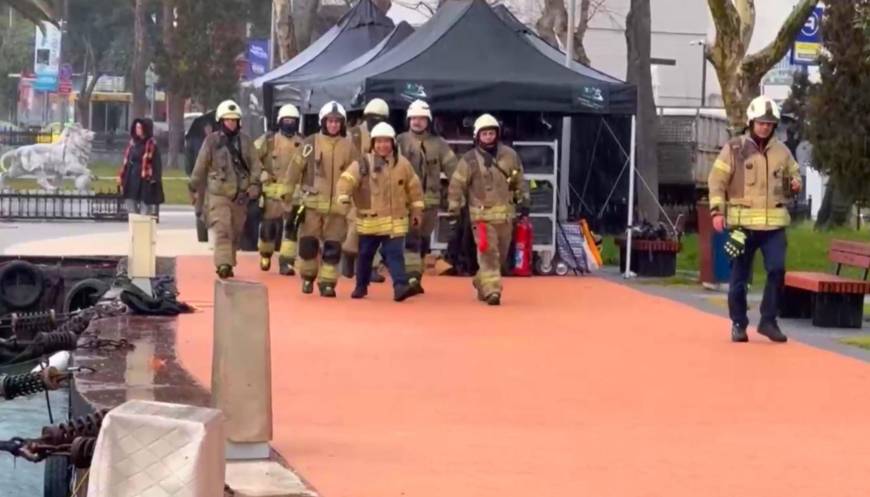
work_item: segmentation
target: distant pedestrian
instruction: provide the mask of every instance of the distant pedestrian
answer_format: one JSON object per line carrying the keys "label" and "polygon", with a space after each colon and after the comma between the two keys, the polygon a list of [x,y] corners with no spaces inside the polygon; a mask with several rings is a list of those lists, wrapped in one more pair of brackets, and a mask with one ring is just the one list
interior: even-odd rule
{"label": "distant pedestrian", "polygon": [[158,206],[165,201],[162,183],[162,161],[156,141],[153,135],[153,123],[150,119],[138,118],[133,121],[130,134],[131,138],[125,152],[122,166],[119,173],[118,180],[128,213],[157,216]]}

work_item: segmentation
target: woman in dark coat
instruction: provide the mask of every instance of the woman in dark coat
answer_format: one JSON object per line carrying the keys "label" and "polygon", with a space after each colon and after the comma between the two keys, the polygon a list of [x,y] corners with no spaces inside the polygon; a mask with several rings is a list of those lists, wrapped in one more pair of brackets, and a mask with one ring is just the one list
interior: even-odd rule
{"label": "woman in dark coat", "polygon": [[138,118],[133,121],[131,129],[131,139],[124,154],[124,161],[119,174],[119,181],[128,213],[157,216],[158,206],[165,201],[162,183],[162,165],[161,158],[153,132],[153,123],[150,119]]}

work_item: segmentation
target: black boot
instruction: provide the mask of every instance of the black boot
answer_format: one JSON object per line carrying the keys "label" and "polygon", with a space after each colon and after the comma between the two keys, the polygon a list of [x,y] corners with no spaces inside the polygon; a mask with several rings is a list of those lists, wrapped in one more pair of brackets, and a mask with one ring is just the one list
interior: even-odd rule
{"label": "black boot", "polygon": [[731,333],[731,338],[732,342],[748,342],[748,338],[746,330],[746,327],[736,324],[732,324]]}
{"label": "black boot", "polygon": [[771,322],[764,322],[759,324],[757,328],[758,333],[766,337],[770,340],[777,343],[784,343],[788,340],[787,336],[783,334],[775,320]]}
{"label": "black boot", "polygon": [[412,291],[410,287],[406,285],[400,285],[395,287],[394,292],[394,301],[398,302],[402,302],[413,295]]}
{"label": "black boot", "polygon": [[332,298],[336,297],[335,285],[331,283],[319,283],[319,290],[322,297]]}
{"label": "black boot", "polygon": [[420,278],[415,276],[409,277],[409,286],[412,292],[412,296],[424,294],[425,293],[423,287],[422,287]]}
{"label": "black boot", "polygon": [[293,268],[293,264],[291,261],[279,259],[279,274],[289,276],[295,275],[295,272]]}
{"label": "black boot", "polygon": [[312,280],[303,279],[302,284],[302,293],[305,294],[311,294],[313,293],[313,289],[314,283]]}
{"label": "black boot", "polygon": [[230,278],[234,276],[232,266],[224,264],[219,266],[216,271],[219,278],[223,279]]}
{"label": "black boot", "polygon": [[344,252],[341,263],[342,265],[341,271],[343,276],[349,279],[354,278],[355,274],[356,255],[345,253]]}
{"label": "black boot", "polygon": [[500,304],[500,294],[496,292],[491,294],[486,297],[486,303],[491,306],[499,306]]}
{"label": "black boot", "polygon": [[361,299],[367,296],[367,289],[360,287],[356,287],[352,293],[351,296],[352,299]]}
{"label": "black boot", "polygon": [[384,283],[387,279],[379,273],[378,270],[373,268],[371,274],[370,282],[377,283]]}

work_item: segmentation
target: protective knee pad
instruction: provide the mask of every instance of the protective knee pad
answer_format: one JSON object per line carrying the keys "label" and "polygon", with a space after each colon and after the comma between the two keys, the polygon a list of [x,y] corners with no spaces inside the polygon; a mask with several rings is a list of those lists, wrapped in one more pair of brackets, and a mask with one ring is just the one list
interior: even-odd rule
{"label": "protective knee pad", "polygon": [[260,227],[260,239],[264,241],[271,242],[276,240],[277,236],[277,231],[276,222],[268,220],[261,222]]}
{"label": "protective knee pad", "polygon": [[411,234],[409,233],[405,238],[405,249],[410,252],[419,253],[421,250],[422,245],[420,236]]}
{"label": "protective knee pad", "polygon": [[319,249],[319,243],[317,238],[313,237],[302,237],[299,241],[298,250],[300,258],[304,260],[312,260],[317,257]]}
{"label": "protective knee pad", "polygon": [[283,237],[288,240],[297,241],[298,228],[294,220],[296,215],[292,213],[284,220],[283,231]]}
{"label": "protective knee pad", "polygon": [[329,264],[335,265],[339,264],[341,257],[341,243],[336,241],[325,241],[324,244],[323,255],[322,259],[324,263]]}

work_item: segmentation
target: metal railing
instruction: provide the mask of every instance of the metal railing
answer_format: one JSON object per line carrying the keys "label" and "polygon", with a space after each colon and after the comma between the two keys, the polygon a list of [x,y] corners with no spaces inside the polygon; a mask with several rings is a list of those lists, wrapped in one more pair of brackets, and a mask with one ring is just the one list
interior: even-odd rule
{"label": "metal railing", "polygon": [[115,192],[105,192],[83,193],[72,191],[47,192],[40,190],[16,191],[7,190],[0,193],[0,219],[5,220],[85,220],[108,221],[126,221],[128,215],[124,207],[124,201],[121,195]]}
{"label": "metal railing", "polygon": [[53,136],[51,132],[31,131],[24,131],[4,129],[0,129],[0,145],[12,147],[16,147],[30,145],[39,143],[46,144],[50,144],[53,140]]}

